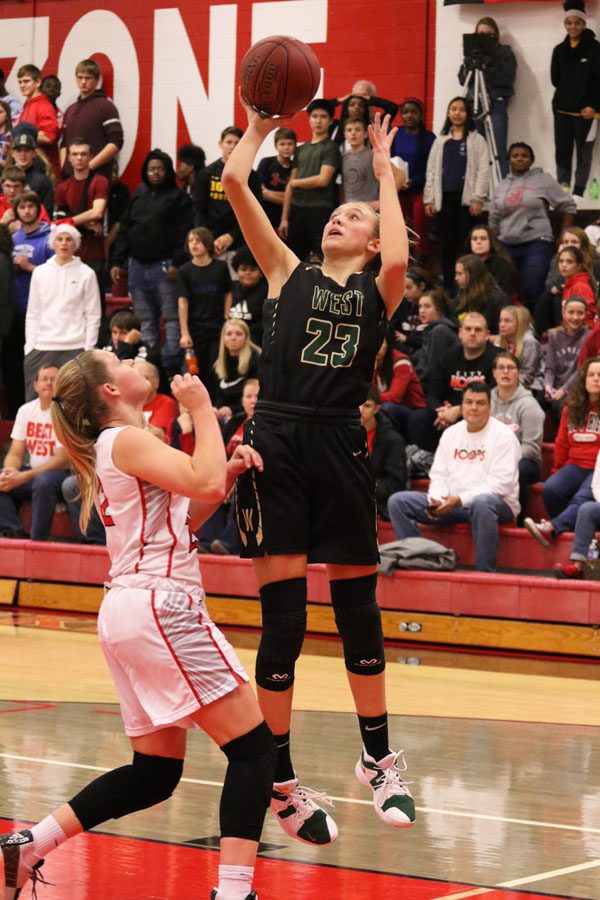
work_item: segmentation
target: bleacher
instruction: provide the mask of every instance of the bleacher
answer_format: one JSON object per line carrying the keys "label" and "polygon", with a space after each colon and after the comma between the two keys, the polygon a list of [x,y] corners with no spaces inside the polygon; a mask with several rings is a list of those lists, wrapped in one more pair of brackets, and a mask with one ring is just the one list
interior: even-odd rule
{"label": "bleacher", "polygon": [[[600,592],[595,581],[560,582],[552,577],[554,564],[568,560],[572,541],[570,533],[560,536],[549,549],[538,545],[523,528],[501,526],[497,574],[474,572],[473,544],[469,526],[460,525],[446,528],[423,527],[423,534],[458,551],[459,569],[449,572],[405,571],[379,577],[378,598],[382,610],[385,636],[387,640],[484,647],[510,650],[595,656],[600,653]],[[105,548],[75,544],[68,514],[61,509],[55,513],[51,542],[0,539],[0,604],[95,613],[99,607],[109,566]],[[260,626],[260,604],[251,562],[234,557],[201,555],[200,562],[211,615],[219,625],[256,628]],[[324,565],[313,565],[309,572],[309,632],[332,635],[336,631],[329,602],[329,585]],[[541,483],[530,488],[530,513],[536,518],[543,514]],[[552,464],[552,444],[544,444],[542,475],[547,478]],[[379,521],[379,543],[395,540],[389,522]],[[0,440],[5,441],[10,433],[10,422],[0,424]],[[31,513],[25,503],[21,514],[26,531]],[[413,489],[427,490],[427,480],[413,482]]]}

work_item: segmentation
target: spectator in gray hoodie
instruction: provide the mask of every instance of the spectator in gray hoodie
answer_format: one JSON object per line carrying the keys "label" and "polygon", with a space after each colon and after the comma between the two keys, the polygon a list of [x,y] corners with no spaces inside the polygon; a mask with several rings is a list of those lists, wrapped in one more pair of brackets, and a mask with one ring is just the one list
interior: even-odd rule
{"label": "spectator in gray hoodie", "polygon": [[535,158],[532,148],[523,142],[512,143],[508,151],[510,174],[499,183],[491,199],[488,222],[512,258],[520,277],[523,301],[532,311],[538,296],[542,293],[547,272],[554,250],[554,241],[552,227],[548,213],[548,206],[563,214],[562,228],[566,228],[573,221],[577,208],[574,200],[551,175],[538,168],[531,168]]}
{"label": "spectator in gray hoodie", "polygon": [[587,303],[583,297],[573,296],[566,301],[563,310],[563,318],[562,325],[550,331],[547,344],[545,374],[545,395],[550,414],[557,425],[569,390],[578,373],[578,356],[590,330],[586,327]]}
{"label": "spectator in gray hoodie", "polygon": [[494,360],[493,371],[496,384],[491,393],[491,415],[511,428],[521,445],[521,458],[519,462],[519,501],[521,508],[516,524],[521,525],[527,512],[528,486],[540,481],[541,450],[545,417],[545,413],[529,390],[523,387],[520,382],[521,363],[517,357],[503,350]]}

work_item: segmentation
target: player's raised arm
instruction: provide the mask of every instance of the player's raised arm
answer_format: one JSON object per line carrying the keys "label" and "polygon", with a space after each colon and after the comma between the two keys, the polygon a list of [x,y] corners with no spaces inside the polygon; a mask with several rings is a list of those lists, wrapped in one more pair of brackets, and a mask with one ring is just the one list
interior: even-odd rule
{"label": "player's raised arm", "polygon": [[381,269],[377,279],[377,284],[384,301],[388,318],[390,318],[400,303],[404,294],[404,278],[408,266],[409,250],[408,235],[398,196],[398,192],[390,156],[390,150],[397,128],[389,130],[389,115],[385,116],[382,121],[380,113],[376,113],[373,124],[369,126],[369,135],[372,147],[374,173],[380,185],[380,237]]}
{"label": "player's raised arm", "polygon": [[269,282],[271,289],[277,280],[285,280],[300,261],[280,239],[273,228],[263,208],[248,186],[248,179],[257,153],[265,137],[284,120],[263,117],[244,101],[240,93],[240,100],[246,111],[248,119],[248,126],[242,138],[233,151],[223,171],[221,180],[244,236],[246,242]]}

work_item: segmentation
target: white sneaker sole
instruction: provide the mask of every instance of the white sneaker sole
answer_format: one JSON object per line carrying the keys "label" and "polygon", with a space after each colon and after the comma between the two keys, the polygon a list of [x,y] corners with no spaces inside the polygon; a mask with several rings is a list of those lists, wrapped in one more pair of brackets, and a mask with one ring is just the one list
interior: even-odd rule
{"label": "white sneaker sole", "polygon": [[525,527],[528,531],[531,536],[541,545],[545,547],[550,547],[550,543],[542,534],[538,529],[535,523],[530,517],[525,518],[523,523]]}

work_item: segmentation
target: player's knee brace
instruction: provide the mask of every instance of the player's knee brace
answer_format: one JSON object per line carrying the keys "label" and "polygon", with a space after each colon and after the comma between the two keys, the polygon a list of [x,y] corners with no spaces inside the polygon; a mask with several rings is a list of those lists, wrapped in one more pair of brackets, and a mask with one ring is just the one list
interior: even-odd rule
{"label": "player's knee brace", "polygon": [[384,645],[380,611],[375,598],[377,574],[354,578],[330,581],[330,585],[332,602],[336,623],[343,645],[346,669],[350,672],[362,675],[371,675],[380,674],[385,668]]}
{"label": "player's knee brace", "polygon": [[274,691],[282,691],[288,689],[294,682],[295,663],[300,654],[306,630],[307,613],[306,608],[306,578],[295,578],[266,584],[260,590],[263,624],[261,637],[256,660],[256,682],[261,688]]}
{"label": "player's knee brace", "polygon": [[150,807],[170,797],[180,781],[183,769],[183,760],[168,757],[154,756],[134,752],[132,764],[118,768],[99,777],[89,784],[68,803],[85,830],[89,829],[112,818],[119,818],[130,813]]}
{"label": "player's knee brace", "polygon": [[221,837],[233,837],[256,841],[260,838],[265,815],[270,803],[275,769],[276,753],[275,743],[269,727],[263,722],[251,731],[229,742],[221,747],[228,760],[228,765],[221,798],[220,811]]}

